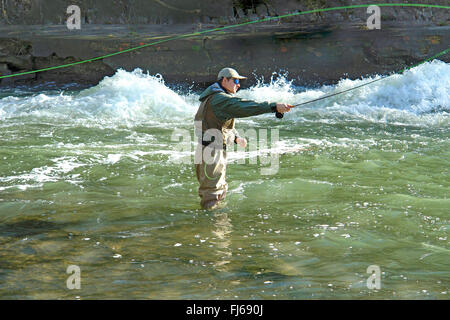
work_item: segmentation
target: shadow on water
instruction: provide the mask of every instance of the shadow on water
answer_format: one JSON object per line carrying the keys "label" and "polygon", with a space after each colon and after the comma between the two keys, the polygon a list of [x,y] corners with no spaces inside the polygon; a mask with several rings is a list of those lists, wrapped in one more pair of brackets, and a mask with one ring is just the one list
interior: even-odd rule
{"label": "shadow on water", "polygon": [[52,222],[35,219],[28,220],[22,220],[15,222],[0,224],[0,237],[25,237],[44,233],[57,230],[64,228],[66,224]]}

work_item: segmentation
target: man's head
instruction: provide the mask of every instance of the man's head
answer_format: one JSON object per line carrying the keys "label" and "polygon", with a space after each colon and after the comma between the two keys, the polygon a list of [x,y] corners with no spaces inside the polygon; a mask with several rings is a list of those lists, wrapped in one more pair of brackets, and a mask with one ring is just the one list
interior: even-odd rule
{"label": "man's head", "polygon": [[243,79],[247,79],[248,78],[239,75],[237,71],[231,68],[224,68],[219,72],[218,76],[218,80],[222,86],[223,87],[230,93],[236,93],[240,86],[239,80]]}

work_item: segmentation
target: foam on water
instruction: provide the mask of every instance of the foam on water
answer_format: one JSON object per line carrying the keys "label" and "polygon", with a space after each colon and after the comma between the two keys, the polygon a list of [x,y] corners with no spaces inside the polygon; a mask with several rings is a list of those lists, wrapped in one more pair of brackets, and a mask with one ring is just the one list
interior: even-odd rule
{"label": "foam on water", "polygon": [[145,74],[139,69],[129,72],[119,69],[113,77],[105,77],[98,85],[75,94],[57,93],[59,94],[41,93],[26,97],[19,97],[9,96],[0,100],[0,119],[17,118],[47,118],[51,120],[58,120],[75,122],[79,125],[99,125],[104,126],[113,125],[133,125],[163,120],[176,120],[194,112],[194,105],[188,104],[189,95],[180,95],[165,85],[162,76]]}
{"label": "foam on water", "polygon": [[[199,105],[198,94],[190,92],[182,94],[171,89],[165,84],[161,75],[152,75],[144,73],[139,68],[131,72],[118,70],[115,75],[103,79],[98,85],[74,94],[59,92],[34,94],[30,96],[10,96],[0,99],[0,119],[20,118],[26,121],[45,118],[52,120],[62,120],[84,126],[96,125],[113,127],[119,125],[132,126],[142,124],[165,124],[184,123],[193,117]],[[332,122],[344,120],[397,123],[404,124],[448,126],[449,120],[450,64],[435,60],[411,69],[403,74],[398,74],[358,89],[313,103],[298,107],[288,115],[289,119],[297,121],[321,121]],[[244,98],[259,101],[283,102],[294,104],[305,102],[326,95],[352,88],[380,77],[367,78],[354,80],[342,79],[338,84],[311,89],[297,88],[284,74],[266,83],[259,81],[255,86],[241,90],[237,95]],[[278,121],[271,116],[272,121]]]}
{"label": "foam on water", "polygon": [[[73,184],[76,184],[81,182],[78,178],[79,174],[69,174],[75,169],[86,165],[87,164],[80,163],[76,157],[59,157],[51,160],[55,165],[49,166],[45,166],[33,168],[31,171],[21,174],[3,177],[0,176],[0,184],[8,186],[0,186],[0,192],[10,188],[19,188],[21,191],[30,188],[42,187],[45,182],[56,182],[63,179]],[[23,182],[28,182],[28,184],[23,184]]]}
{"label": "foam on water", "polygon": [[[405,124],[446,126],[449,122],[450,102],[448,91],[450,93],[450,64],[435,60],[410,69],[403,74],[395,74],[389,77],[360,88],[316,102],[297,107],[286,117],[300,121],[307,121],[313,116],[314,121],[330,123],[342,120],[360,120],[374,122],[383,122]],[[283,76],[266,84],[259,82],[256,86],[238,93],[242,97],[259,101],[282,101],[293,105],[313,100],[323,96],[341,92],[381,78],[381,76],[372,77],[354,80],[342,79],[336,85],[324,86],[314,89],[299,90]]]}

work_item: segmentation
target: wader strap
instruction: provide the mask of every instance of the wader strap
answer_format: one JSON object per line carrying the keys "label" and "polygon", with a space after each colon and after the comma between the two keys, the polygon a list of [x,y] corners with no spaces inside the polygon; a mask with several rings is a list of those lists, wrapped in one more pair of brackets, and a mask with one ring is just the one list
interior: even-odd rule
{"label": "wader strap", "polygon": [[[213,94],[206,99],[202,112],[202,119],[205,124],[205,131],[206,131],[211,128],[209,128],[207,127],[206,114],[206,112],[210,105],[210,101],[213,96]],[[203,131],[203,122],[202,124],[202,129]],[[203,136],[203,132],[202,131],[202,136]]]}
{"label": "wader strap", "polygon": [[[202,130],[203,128],[203,122],[205,125],[205,131],[202,131],[202,137],[204,136],[204,132],[208,130],[209,128],[207,127],[206,114],[207,109],[210,107],[210,100],[213,96],[215,94],[211,94],[205,101],[204,106],[202,112]],[[213,136],[211,141],[204,141],[202,138],[202,144],[203,146],[207,146],[213,142],[214,142],[215,138],[214,136]],[[226,145],[227,144],[223,143],[223,150],[226,150]]]}
{"label": "wader strap", "polygon": [[[214,138],[210,141],[202,141],[202,145],[206,147],[207,146],[213,142],[214,142],[215,138],[214,140],[215,137],[214,136],[211,138]],[[224,142],[223,146],[223,150],[227,151],[226,150],[226,145]]]}

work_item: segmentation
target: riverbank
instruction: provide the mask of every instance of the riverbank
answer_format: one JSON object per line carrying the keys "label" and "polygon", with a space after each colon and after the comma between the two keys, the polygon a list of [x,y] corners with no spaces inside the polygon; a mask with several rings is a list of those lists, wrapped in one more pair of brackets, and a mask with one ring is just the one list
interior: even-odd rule
{"label": "riverbank", "polygon": [[[214,80],[217,73],[223,66],[231,66],[249,76],[248,85],[254,84],[257,77],[269,78],[273,73],[288,72],[288,78],[294,80],[297,85],[309,85],[335,83],[342,78],[354,79],[375,74],[384,74],[403,69],[447,49],[450,26],[425,25],[387,21],[382,23],[382,30],[368,30],[365,22],[317,23],[302,24],[296,23],[261,23],[218,31],[166,42],[92,62],[49,71],[2,79],[0,86],[7,86],[47,84],[64,85],[75,83],[81,85],[95,85],[106,76],[111,76],[120,68],[130,71],[139,68],[152,74],[160,73],[168,83],[204,85]],[[221,26],[201,23],[195,24],[159,25],[83,25],[81,30],[69,31],[65,25],[0,26],[0,74],[6,75],[56,66],[93,58],[181,35],[210,30]],[[449,56],[442,56],[440,60],[448,62]]]}

